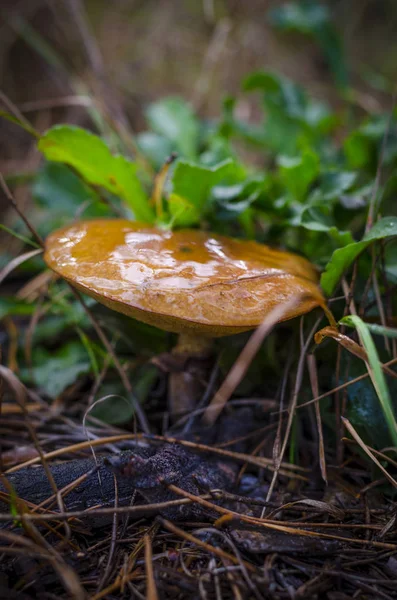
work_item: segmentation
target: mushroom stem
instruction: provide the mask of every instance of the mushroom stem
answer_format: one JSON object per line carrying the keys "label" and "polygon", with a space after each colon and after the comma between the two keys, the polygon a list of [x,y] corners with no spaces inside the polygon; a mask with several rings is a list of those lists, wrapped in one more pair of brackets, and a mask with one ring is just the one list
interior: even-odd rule
{"label": "mushroom stem", "polygon": [[204,392],[208,374],[212,352],[213,342],[212,338],[189,333],[184,333],[179,335],[177,344],[172,351],[172,355],[176,359],[175,364],[179,366],[169,374],[168,394],[168,402],[171,419],[173,421],[177,420],[181,415],[187,414],[195,409]]}
{"label": "mushroom stem", "polygon": [[207,357],[211,353],[213,345],[213,338],[193,333],[182,333],[179,334],[177,343],[172,352],[176,355],[185,355],[189,357]]}

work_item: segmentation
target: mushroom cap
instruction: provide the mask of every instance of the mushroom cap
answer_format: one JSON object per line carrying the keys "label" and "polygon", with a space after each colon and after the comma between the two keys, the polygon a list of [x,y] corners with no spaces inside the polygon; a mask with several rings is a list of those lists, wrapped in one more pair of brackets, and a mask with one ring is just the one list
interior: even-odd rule
{"label": "mushroom cap", "polygon": [[257,327],[275,306],[297,297],[297,304],[283,316],[283,321],[305,313],[317,306],[324,306],[324,299],[318,285],[317,270],[304,258],[251,241],[244,241],[198,230],[165,231],[140,223],[123,220],[106,219],[80,222],[54,232],[46,239],[44,259],[49,267],[77,288],[110,308],[162,329],[178,333],[196,333],[213,337],[237,333]]}

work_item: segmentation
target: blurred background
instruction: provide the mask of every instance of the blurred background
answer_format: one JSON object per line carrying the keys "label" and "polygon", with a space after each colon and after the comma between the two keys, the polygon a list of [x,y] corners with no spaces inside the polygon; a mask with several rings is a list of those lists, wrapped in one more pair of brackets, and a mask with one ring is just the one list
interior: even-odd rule
{"label": "blurred background", "polygon": [[[242,78],[255,69],[276,70],[308,88],[315,96],[336,102],[334,79],[330,75],[332,56],[327,59],[325,34],[320,46],[313,32],[313,23],[299,21],[295,5],[281,0],[119,0],[2,0],[0,10],[0,88],[41,131],[57,120],[86,124],[87,114],[82,96],[89,90],[119,119],[126,119],[134,130],[144,129],[144,106],[164,95],[181,95],[192,103],[202,116],[216,117],[219,113],[221,101],[226,94],[239,94]],[[311,2],[313,19],[321,18],[321,11],[327,8],[338,33],[353,87],[364,110],[377,111],[387,99],[388,84],[394,81],[397,68],[397,8],[395,0],[330,0],[318,4]],[[18,161],[26,158],[26,135],[2,122],[0,126],[1,169],[8,174],[18,168]],[[293,30],[280,26],[276,10],[281,7],[291,7],[284,18],[295,19]],[[252,99],[245,99],[239,109],[245,118],[256,115]]]}

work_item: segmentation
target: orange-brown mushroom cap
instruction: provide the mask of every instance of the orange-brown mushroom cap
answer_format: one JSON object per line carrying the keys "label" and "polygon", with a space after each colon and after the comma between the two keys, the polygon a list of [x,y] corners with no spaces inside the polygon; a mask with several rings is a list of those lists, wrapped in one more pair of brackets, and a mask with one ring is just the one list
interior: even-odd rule
{"label": "orange-brown mushroom cap", "polygon": [[318,275],[314,267],[304,258],[251,241],[243,241],[198,230],[163,231],[144,224],[123,220],[94,220],[77,223],[54,232],[46,240],[44,259],[49,267],[76,287],[110,308],[165,330],[180,333],[196,333],[213,337],[238,333],[258,326],[275,306],[288,301],[294,296],[298,298],[296,305],[283,316],[286,320],[307,312],[318,306],[324,306],[324,299],[318,285]]}

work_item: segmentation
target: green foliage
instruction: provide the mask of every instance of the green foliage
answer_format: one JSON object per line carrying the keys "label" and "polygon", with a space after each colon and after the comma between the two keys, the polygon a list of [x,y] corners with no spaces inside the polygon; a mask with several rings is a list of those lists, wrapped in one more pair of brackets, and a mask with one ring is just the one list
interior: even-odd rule
{"label": "green foliage", "polygon": [[164,141],[169,142],[171,151],[175,151],[188,159],[196,159],[197,155],[200,130],[199,120],[189,105],[183,99],[176,97],[170,97],[151,104],[146,111],[147,120],[152,131],[160,137],[160,144]]}
{"label": "green foliage", "polygon": [[[389,436],[389,433],[383,412],[380,408],[379,401],[375,388],[366,378],[350,385],[346,389],[347,398],[348,402],[347,407],[349,420],[359,433],[371,446],[378,447],[380,439],[386,442]],[[343,360],[349,362],[349,374],[348,379],[351,380],[363,375],[367,372],[365,364],[358,359],[344,352],[343,355]]]}
{"label": "green foliage", "polygon": [[319,173],[320,162],[317,154],[311,150],[307,149],[301,155],[293,157],[283,155],[279,157],[278,162],[280,175],[280,179],[283,183],[288,191],[297,201],[302,202],[305,200],[308,189],[317,177]]}
{"label": "green foliage", "polygon": [[[73,384],[79,376],[90,373],[91,367],[90,358],[83,345],[75,341],[64,344],[56,351],[49,351],[40,346],[35,348],[33,369],[32,370],[34,382],[41,389],[51,398],[55,398],[65,390],[68,386]],[[27,372],[24,377],[28,377]]]}
{"label": "green foliage", "polygon": [[229,159],[213,167],[206,167],[184,161],[178,161],[172,177],[172,192],[169,197],[168,204],[173,226],[185,227],[199,224],[208,207],[208,202],[211,190],[215,185],[227,178],[239,176],[238,167]]}
{"label": "green foliage", "polygon": [[122,155],[112,155],[106,144],[97,136],[83,129],[74,126],[60,125],[52,128],[41,137],[38,144],[39,149],[48,160],[66,164],[71,166],[82,176],[84,180],[93,185],[102,187],[123,199],[133,211],[137,220],[152,222],[154,218],[146,196],[136,172],[138,167]]}
{"label": "green foliage", "polygon": [[377,222],[373,227],[362,239],[362,241],[349,244],[343,248],[336,250],[333,254],[321,278],[321,284],[324,291],[327,295],[331,295],[338,281],[346,270],[363,250],[373,242],[379,240],[392,236],[397,236],[397,217],[385,217]]}
{"label": "green foliage", "polygon": [[143,132],[137,136],[138,145],[140,149],[156,170],[159,170],[174,150],[173,142],[153,132]]}
{"label": "green foliage", "polygon": [[[262,91],[263,104],[266,116],[263,125],[249,135],[244,135],[244,131],[235,120],[231,120],[232,131],[237,127],[236,132],[244,137],[268,148],[272,151],[281,154],[289,154],[298,153],[301,146],[311,144],[320,147],[322,136],[331,132],[337,121],[326,105],[310,98],[301,86],[282,76],[271,72],[260,71],[251,75],[244,82],[244,91]],[[228,110],[234,107],[229,105]]]}
{"label": "green foliage", "polygon": [[[371,118],[348,133],[342,147],[337,148],[332,135],[341,119],[324,104],[312,99],[301,86],[278,74],[267,72],[257,72],[249,76],[244,83],[245,92],[260,91],[263,100],[264,116],[260,124],[245,123],[235,117],[236,100],[230,98],[225,102],[223,117],[218,125],[201,122],[186,102],[177,98],[167,98],[148,106],[147,117],[151,130],[138,136],[138,147],[157,169],[172,151],[178,151],[180,158],[170,170],[163,192],[165,211],[155,217],[149,199],[151,191],[140,180],[140,172],[135,163],[119,155],[115,157],[100,138],[77,127],[55,126],[40,139],[39,147],[51,162],[42,170],[33,187],[33,193],[44,208],[52,206],[50,219],[45,219],[46,232],[71,218],[83,207],[85,217],[107,215],[110,209],[100,202],[96,187],[105,188],[132,209],[137,219],[169,227],[199,226],[203,219],[209,220],[213,229],[223,231],[227,221],[234,233],[255,236],[255,223],[266,223],[266,241],[301,251],[326,270],[322,280],[325,292],[331,293],[344,271],[366,246],[360,238],[366,217],[365,213],[371,193],[374,175],[373,162],[379,157],[382,138],[389,126],[386,149],[388,164],[392,165],[397,153],[393,154],[395,125],[382,117]],[[300,23],[298,29],[324,27],[329,16],[323,10],[304,3],[298,6],[286,5],[278,16],[278,23]],[[257,152],[263,152],[276,167],[260,170],[244,165],[235,150],[234,139],[255,146]],[[393,198],[395,181],[391,179],[378,191],[378,201]]]}
{"label": "green foliage", "polygon": [[347,160],[352,168],[360,168],[368,170],[374,173],[377,167],[378,151],[379,147],[384,143],[382,158],[383,165],[387,166],[395,164],[397,157],[397,124],[395,114],[391,115],[373,115],[368,118],[356,129],[351,132],[346,138],[344,144],[344,148]]}
{"label": "green foliage", "polygon": [[40,222],[40,233],[47,234],[53,230],[67,224],[73,219],[80,215],[85,218],[90,218],[108,215],[108,210],[105,204],[101,202],[100,198],[93,188],[88,185],[66,165],[53,162],[45,164],[38,174],[32,187],[32,194],[38,205],[42,210],[43,218]]}
{"label": "green foliage", "polygon": [[342,318],[341,323],[346,323],[356,328],[358,332],[361,342],[367,353],[368,358],[367,369],[376,392],[387,424],[391,440],[396,447],[397,445],[397,425],[394,413],[392,400],[386,380],[381,365],[376,347],[373,341],[369,329],[359,316],[354,315],[350,315]]}

